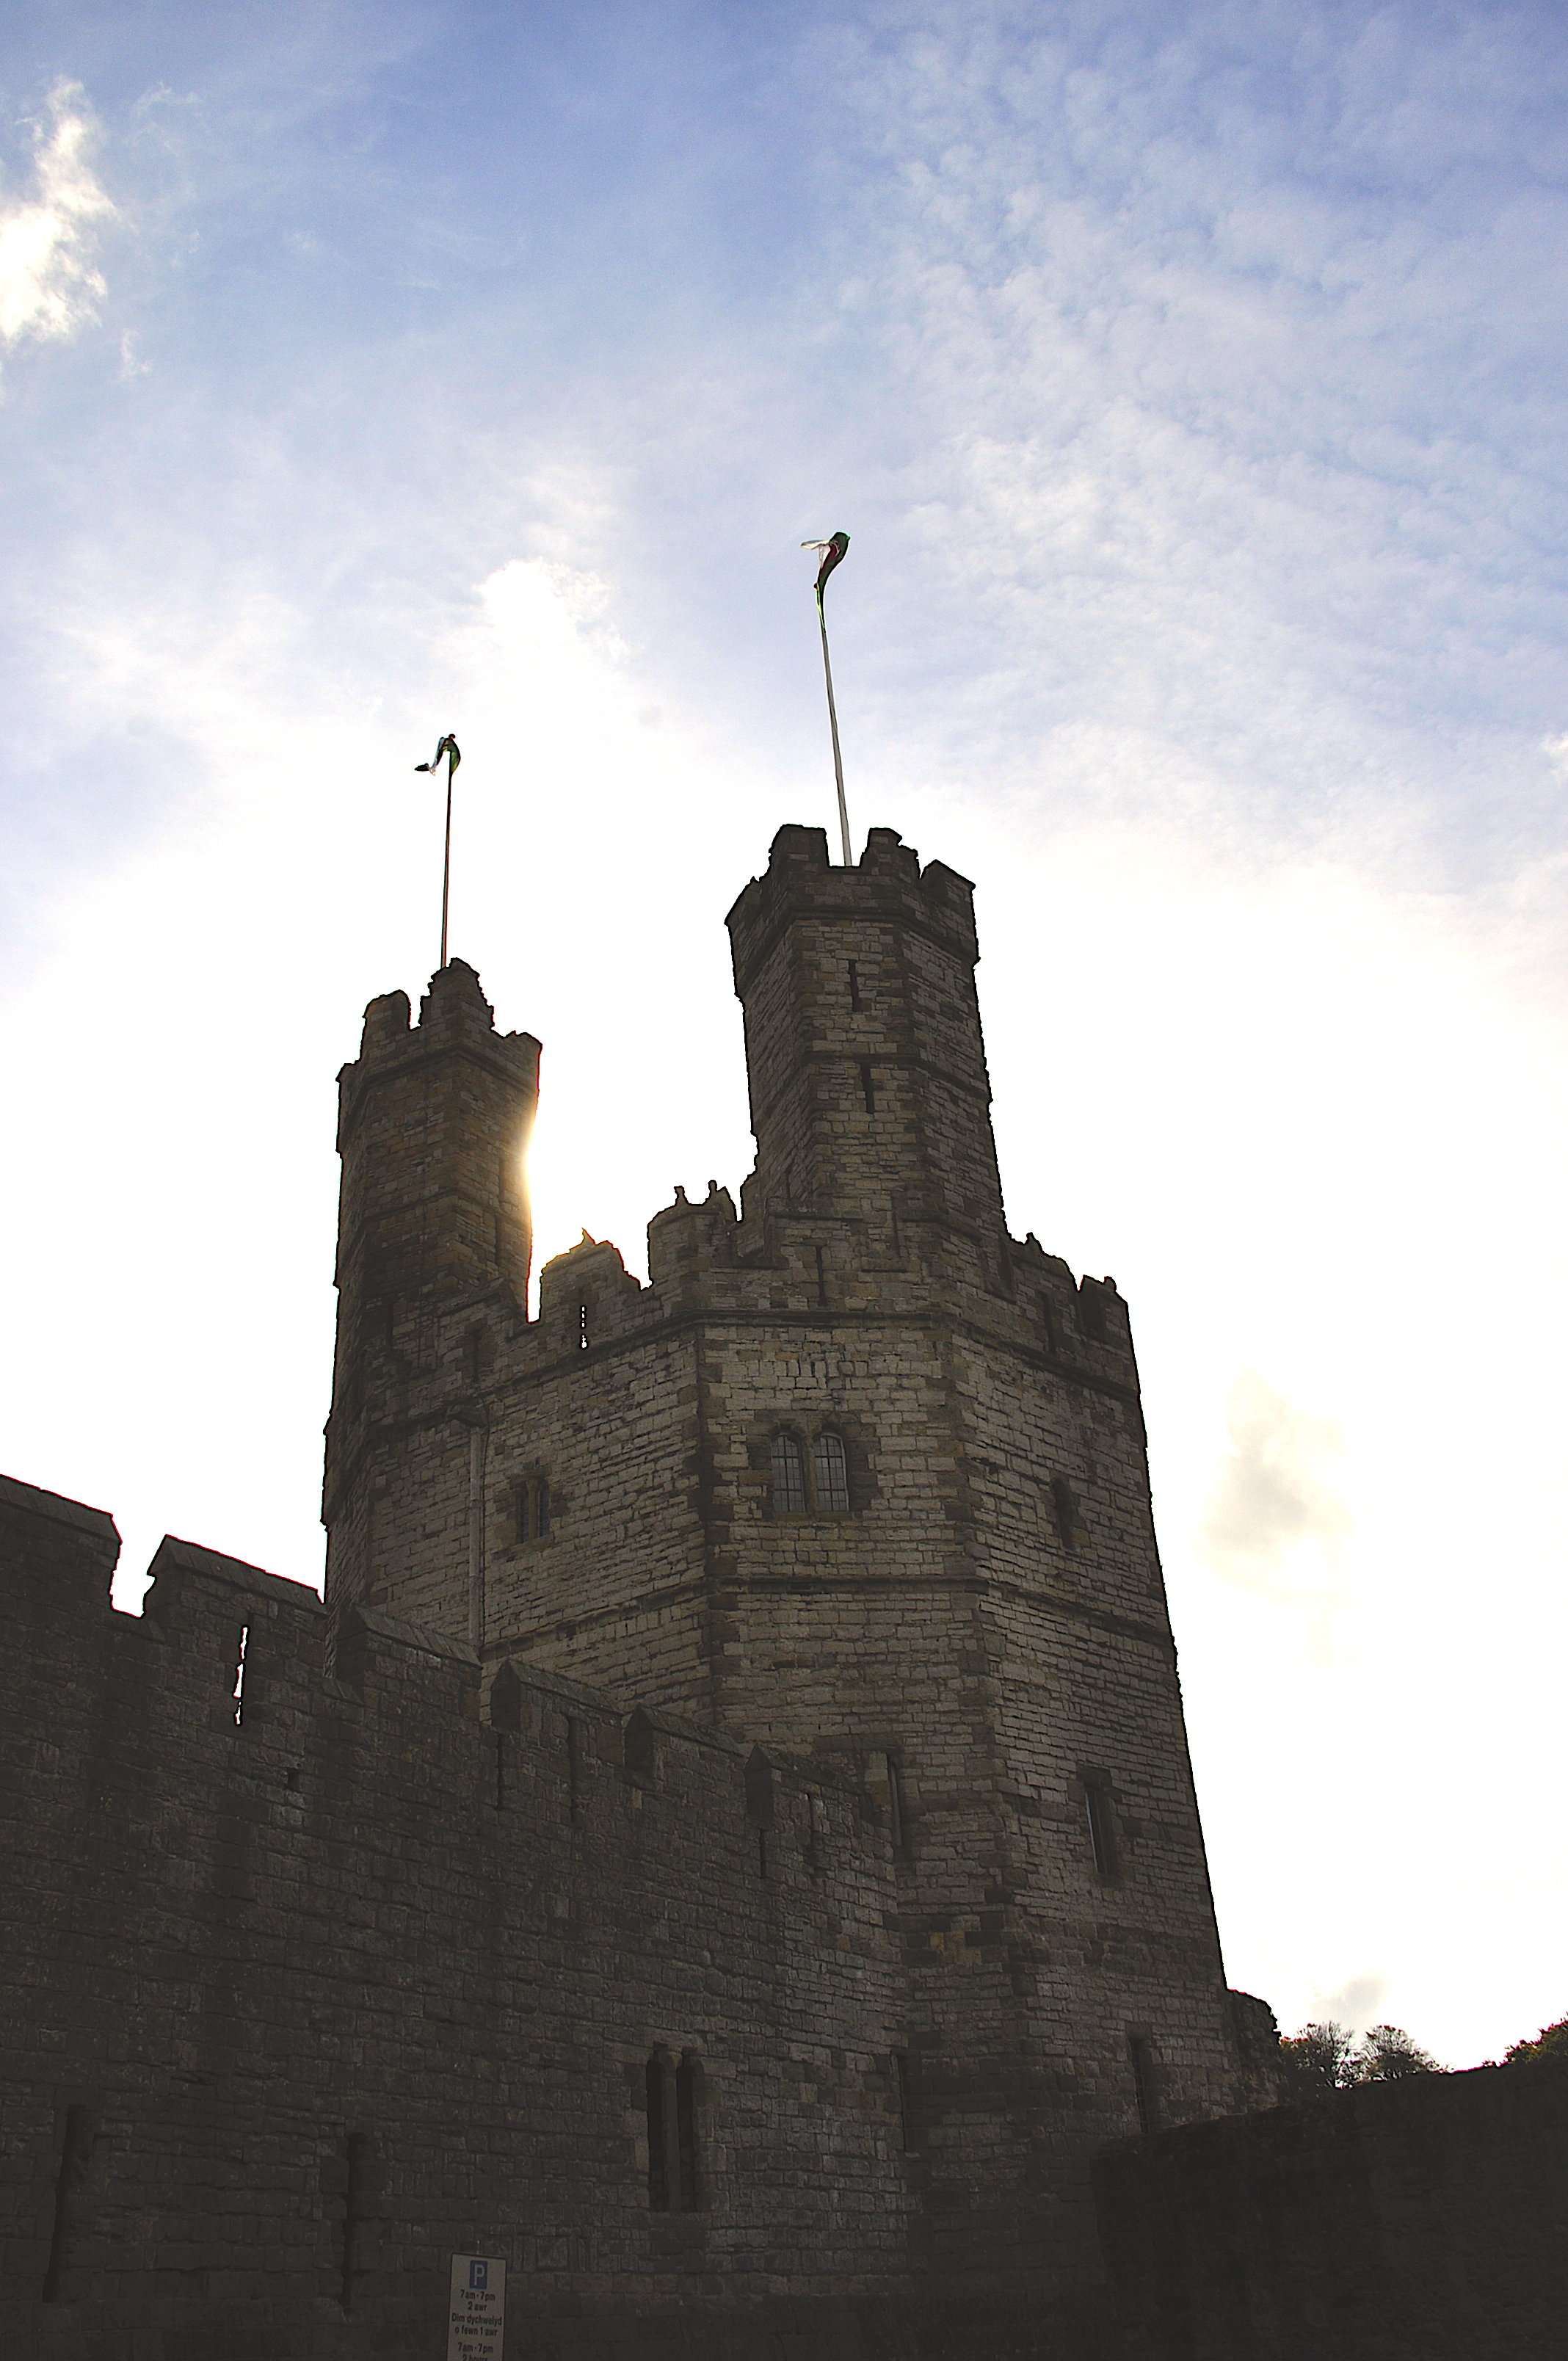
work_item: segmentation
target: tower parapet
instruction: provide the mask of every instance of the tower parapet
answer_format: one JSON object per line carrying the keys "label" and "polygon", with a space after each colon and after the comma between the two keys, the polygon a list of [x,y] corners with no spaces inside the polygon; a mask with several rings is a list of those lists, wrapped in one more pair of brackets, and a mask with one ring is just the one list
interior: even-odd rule
{"label": "tower parapet", "polygon": [[799,1212],[861,1220],[889,1257],[902,1258],[920,1228],[969,1236],[992,1250],[1003,1235],[1003,1200],[990,1120],[991,1097],[973,972],[979,957],[970,884],[939,862],[922,866],[894,829],[872,829],[857,869],[829,867],[825,831],[789,825],[775,835],[766,873],[747,886],[729,914],[737,993],[743,1005],[756,1168],[742,1192],[746,1216]]}

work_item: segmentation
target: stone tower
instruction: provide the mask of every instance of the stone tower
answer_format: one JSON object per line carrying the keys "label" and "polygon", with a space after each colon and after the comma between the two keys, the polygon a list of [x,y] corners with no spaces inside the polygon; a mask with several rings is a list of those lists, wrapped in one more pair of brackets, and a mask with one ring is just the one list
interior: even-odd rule
{"label": "stone tower", "polygon": [[412,1031],[401,994],[371,1004],[360,1060],[343,1071],[344,1227],[339,1356],[328,1452],[329,1605],[358,1601],[475,1642],[490,1671],[510,1658],[682,1715],[853,1790],[892,1851],[906,2007],[900,2039],[922,2267],[953,2288],[1022,2277],[1047,2301],[1096,2275],[1085,2160],[1108,2137],[1230,2109],[1238,2071],[1155,1537],[1135,1358],[1120,1295],[1006,1231],[989,1113],[970,885],[875,829],[857,869],[829,868],[823,831],[788,827],[729,915],[758,1155],[737,1211],[723,1188],[653,1216],[645,1290],[610,1246],[588,1241],[544,1268],[538,1321],[525,1317],[526,1227],[514,1176],[533,1105],[537,1044],[495,1034],[470,970],[443,970]]}

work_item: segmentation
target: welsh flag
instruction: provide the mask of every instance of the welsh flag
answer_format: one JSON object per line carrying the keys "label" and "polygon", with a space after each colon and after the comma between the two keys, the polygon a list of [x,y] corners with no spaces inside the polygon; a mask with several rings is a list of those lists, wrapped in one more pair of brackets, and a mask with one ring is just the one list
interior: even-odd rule
{"label": "welsh flag", "polygon": [[827,578],[847,554],[850,535],[839,529],[827,541],[804,541],[801,547],[812,549],[821,554],[821,563],[816,584],[816,595],[820,605]]}
{"label": "welsh flag", "polygon": [[428,762],[414,766],[417,773],[436,773],[444,758],[449,758],[449,781],[462,759],[455,737],[448,732],[440,739],[433,758]]}

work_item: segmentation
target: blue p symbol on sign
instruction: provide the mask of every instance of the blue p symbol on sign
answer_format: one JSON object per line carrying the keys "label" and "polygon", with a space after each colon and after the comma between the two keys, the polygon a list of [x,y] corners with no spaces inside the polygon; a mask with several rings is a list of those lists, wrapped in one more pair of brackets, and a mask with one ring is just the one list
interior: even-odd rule
{"label": "blue p symbol on sign", "polygon": [[483,2291],[488,2290],[488,2261],[481,2259],[475,2259],[470,2262],[469,2283],[470,2290]]}

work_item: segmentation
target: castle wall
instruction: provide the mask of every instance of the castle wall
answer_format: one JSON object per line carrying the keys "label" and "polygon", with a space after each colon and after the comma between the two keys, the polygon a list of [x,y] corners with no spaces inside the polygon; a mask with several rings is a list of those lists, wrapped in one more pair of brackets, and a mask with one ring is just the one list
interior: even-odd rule
{"label": "castle wall", "polygon": [[1518,2361],[1561,2352],[1568,2296],[1568,2069],[1543,2065],[1409,2077],[1223,2123],[1184,2127],[1111,2150],[1094,2167],[1102,2235],[1118,2301],[1123,2361]]}
{"label": "castle wall", "polygon": [[[759,2355],[790,2322],[805,2352],[937,2351],[945,2290],[908,2279],[921,2159],[909,2157],[895,2057],[910,2041],[892,1919],[895,1875],[888,1835],[852,1787],[747,1755],[738,1743],[518,1665],[499,1667],[483,1716],[476,1653],[368,1609],[329,1617],[312,1593],[183,1543],[165,1543],[142,1618],[113,1614],[105,1595],[118,1544],[107,1518],[8,1481],[0,1488],[0,1596],[7,1638],[0,1709],[0,1827],[11,1890],[0,1946],[3,2243],[0,2341],[7,2354],[168,2361],[214,2354],[427,2356],[440,2350],[448,2256],[466,2246],[509,2257],[509,2350],[554,2356],[640,2347]],[[691,2209],[650,2207],[646,2068],[655,2053],[696,2061],[696,2195]],[[964,2299],[988,2302],[999,2351],[1026,2348],[1025,2300],[991,2286]]]}

